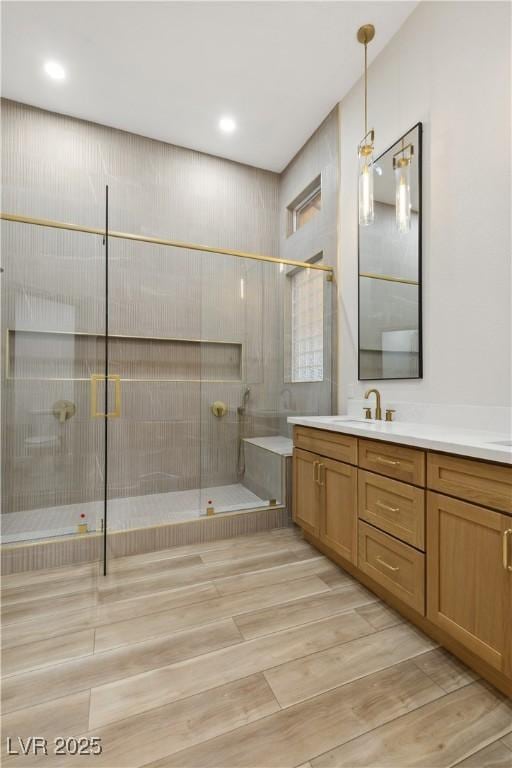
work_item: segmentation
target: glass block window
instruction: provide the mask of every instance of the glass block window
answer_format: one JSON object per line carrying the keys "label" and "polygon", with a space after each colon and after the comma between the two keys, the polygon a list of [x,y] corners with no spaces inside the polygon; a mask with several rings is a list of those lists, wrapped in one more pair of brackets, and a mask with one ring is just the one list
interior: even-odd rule
{"label": "glass block window", "polygon": [[291,277],[291,382],[305,382],[322,381],[324,377],[324,312],[323,308],[324,272],[317,270],[299,268]]}

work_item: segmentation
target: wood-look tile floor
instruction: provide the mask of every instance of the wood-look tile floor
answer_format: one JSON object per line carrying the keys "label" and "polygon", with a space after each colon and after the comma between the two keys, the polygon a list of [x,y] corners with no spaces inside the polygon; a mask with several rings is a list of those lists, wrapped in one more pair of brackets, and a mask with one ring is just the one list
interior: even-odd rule
{"label": "wood-look tile floor", "polygon": [[[292,528],[124,558],[111,562],[110,574],[104,578],[95,564],[6,576],[2,583],[2,659],[3,675],[2,764],[114,767],[171,768],[285,768],[426,766],[434,768],[449,766],[512,768],[512,704],[304,541]],[[99,756],[54,756],[53,747],[55,737],[100,737],[103,750]],[[14,750],[31,735],[48,739],[48,756],[6,755],[7,736]]]}

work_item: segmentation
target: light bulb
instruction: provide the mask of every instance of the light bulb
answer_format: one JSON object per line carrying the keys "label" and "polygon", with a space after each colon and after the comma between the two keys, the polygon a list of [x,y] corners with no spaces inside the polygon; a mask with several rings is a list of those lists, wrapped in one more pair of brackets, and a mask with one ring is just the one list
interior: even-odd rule
{"label": "light bulb", "polygon": [[236,122],[232,117],[228,116],[223,116],[219,121],[219,127],[222,132],[227,133],[232,133],[236,130],[237,126]]}
{"label": "light bulb", "polygon": [[359,225],[366,226],[372,223],[374,219],[373,164],[373,147],[366,145],[360,149],[359,158]]}
{"label": "light bulb", "polygon": [[411,225],[411,199],[410,176],[410,161],[406,160],[399,160],[395,168],[395,186],[396,224],[399,232],[404,233],[409,232]]}
{"label": "light bulb", "polygon": [[61,64],[56,61],[47,61],[44,65],[44,70],[47,75],[51,78],[55,80],[64,80],[66,76],[65,71]]}

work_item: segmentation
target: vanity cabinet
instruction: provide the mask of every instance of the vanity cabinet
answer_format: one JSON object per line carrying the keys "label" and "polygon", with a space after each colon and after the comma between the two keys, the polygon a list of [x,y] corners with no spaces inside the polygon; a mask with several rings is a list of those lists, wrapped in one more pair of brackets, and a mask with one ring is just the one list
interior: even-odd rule
{"label": "vanity cabinet", "polygon": [[425,570],[424,555],[413,548],[408,546],[368,524],[360,521],[359,528],[359,568],[407,605],[422,615],[425,611]]}
{"label": "vanity cabinet", "polygon": [[364,468],[413,485],[424,486],[425,480],[425,452],[421,450],[374,441],[360,439],[359,444],[359,466]]}
{"label": "vanity cabinet", "polygon": [[293,520],[306,531],[317,537],[336,553],[351,563],[357,564],[357,469],[353,466],[295,447],[294,452],[294,465]]}
{"label": "vanity cabinet", "polygon": [[360,520],[364,520],[377,528],[418,549],[424,551],[425,511],[425,491],[420,488],[369,472],[360,469],[358,473],[358,511]]}
{"label": "vanity cabinet", "polygon": [[317,454],[322,457],[326,457],[353,465],[357,464],[357,438],[337,433],[330,432],[325,430],[297,427],[294,429],[294,445],[298,448]]}
{"label": "vanity cabinet", "polygon": [[319,487],[317,481],[317,471],[320,457],[312,453],[295,447],[293,457],[293,521],[306,531],[316,536],[319,534],[320,501]]}
{"label": "vanity cabinet", "polygon": [[432,489],[476,504],[512,514],[512,467],[500,466],[475,460],[435,453],[428,453],[428,487]]}
{"label": "vanity cabinet", "polygon": [[357,469],[353,466],[328,459],[322,459],[319,472],[320,478],[320,538],[334,551],[353,564],[357,564],[357,547],[358,539],[357,516]]}
{"label": "vanity cabinet", "polygon": [[508,694],[512,696],[512,467],[504,465],[352,436],[310,427],[296,426],[294,433],[294,521],[303,528],[307,539],[435,639]]}
{"label": "vanity cabinet", "polygon": [[428,595],[427,617],[435,624],[494,668],[507,674],[512,675],[512,531],[512,518],[504,514],[434,492],[429,492],[427,521]]}

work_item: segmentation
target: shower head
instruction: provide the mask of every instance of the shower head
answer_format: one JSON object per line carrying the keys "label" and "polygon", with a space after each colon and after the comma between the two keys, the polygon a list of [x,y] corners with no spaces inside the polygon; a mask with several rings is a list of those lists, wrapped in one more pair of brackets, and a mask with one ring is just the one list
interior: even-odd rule
{"label": "shower head", "polygon": [[239,415],[245,414],[245,410],[250,396],[250,392],[251,392],[250,388],[246,388],[244,392],[243,392],[241,404],[238,408],[237,410]]}

